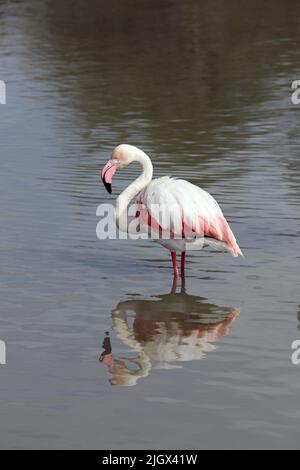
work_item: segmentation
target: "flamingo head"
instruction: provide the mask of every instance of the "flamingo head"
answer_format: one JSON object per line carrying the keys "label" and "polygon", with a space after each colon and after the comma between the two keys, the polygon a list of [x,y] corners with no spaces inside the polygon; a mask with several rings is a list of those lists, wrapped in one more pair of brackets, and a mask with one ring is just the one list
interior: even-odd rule
{"label": "flamingo head", "polygon": [[108,193],[112,194],[112,179],[117,169],[121,169],[125,167],[135,160],[136,160],[136,155],[139,150],[135,147],[127,144],[123,144],[116,147],[113,151],[111,157],[105,165],[102,170],[101,174],[103,183]]}

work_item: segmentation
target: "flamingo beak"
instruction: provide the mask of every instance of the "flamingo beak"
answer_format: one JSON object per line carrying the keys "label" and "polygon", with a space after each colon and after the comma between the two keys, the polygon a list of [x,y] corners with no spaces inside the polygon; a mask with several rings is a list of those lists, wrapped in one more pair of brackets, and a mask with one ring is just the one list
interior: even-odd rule
{"label": "flamingo beak", "polygon": [[102,181],[105,187],[109,194],[113,193],[112,192],[112,188],[111,186],[112,180],[112,178],[115,173],[117,169],[117,160],[111,159],[106,164],[103,168],[102,171],[101,175],[102,177]]}

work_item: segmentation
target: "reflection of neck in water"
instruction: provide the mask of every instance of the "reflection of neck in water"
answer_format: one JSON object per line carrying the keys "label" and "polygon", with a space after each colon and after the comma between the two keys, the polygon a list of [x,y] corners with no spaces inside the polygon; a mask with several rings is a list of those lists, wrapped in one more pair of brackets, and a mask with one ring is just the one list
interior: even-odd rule
{"label": "reflection of neck in water", "polygon": [[[135,358],[114,359],[112,352],[111,344],[108,331],[102,345],[104,350],[101,354],[99,361],[106,365],[108,371],[112,374],[112,378],[110,380],[111,385],[128,386],[136,385],[138,378],[146,376],[151,368],[151,364],[148,358],[142,350],[140,350],[138,356]],[[128,363],[136,368],[131,368],[126,365]]]}
{"label": "reflection of neck in water", "polygon": [[105,337],[103,341],[102,346],[104,349],[100,356],[99,361],[107,365],[108,369],[113,365],[113,358],[111,344],[109,334],[109,332],[105,332]]}
{"label": "reflection of neck in water", "polygon": [[148,300],[140,299],[134,299],[120,302],[112,313],[113,321],[113,328],[119,339],[138,355],[133,358],[124,358],[114,361],[114,365],[109,371],[112,375],[111,384],[132,386],[136,384],[139,378],[147,376],[152,366],[167,369],[179,367],[178,362],[197,360],[203,359],[208,352],[214,351],[217,347],[212,344],[228,334],[231,325],[240,312],[239,308],[220,307],[213,304],[206,303],[206,299],[188,294],[183,290],[183,292],[157,296],[153,299]]}

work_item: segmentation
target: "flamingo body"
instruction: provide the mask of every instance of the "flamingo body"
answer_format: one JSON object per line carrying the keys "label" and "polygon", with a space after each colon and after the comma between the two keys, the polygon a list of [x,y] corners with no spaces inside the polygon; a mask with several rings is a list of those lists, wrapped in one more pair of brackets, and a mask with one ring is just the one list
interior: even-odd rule
{"label": "flamingo body", "polygon": [[[121,193],[117,199],[116,210],[116,222],[121,230],[131,233],[131,222],[138,223],[141,229],[146,232],[163,246],[171,251],[175,278],[179,275],[176,258],[177,251],[182,253],[181,272],[184,276],[185,262],[185,251],[190,250],[201,249],[209,246],[219,251],[226,251],[235,257],[244,255],[238,245],[234,235],[218,203],[208,192],[185,180],[172,178],[167,176],[152,180],[153,170],[150,158],[141,150],[130,145],[124,144],[115,148],[110,159],[102,170],[102,178],[107,191],[111,193],[112,178],[116,170],[122,168],[135,161],[139,162],[142,166],[142,174]],[[128,218],[128,207],[134,200],[136,204],[136,213],[134,218]]]}
{"label": "flamingo body", "polygon": [[[172,239],[158,239],[160,244],[172,251],[181,252],[201,246],[199,239],[206,246],[210,246],[221,251],[228,251],[235,257],[242,254],[232,231],[215,199],[207,192],[195,185],[185,180],[171,178],[167,176],[152,181],[141,192],[137,200],[137,210],[141,222],[157,231],[170,233]],[[167,225],[157,224],[159,208],[161,221],[167,221]]]}

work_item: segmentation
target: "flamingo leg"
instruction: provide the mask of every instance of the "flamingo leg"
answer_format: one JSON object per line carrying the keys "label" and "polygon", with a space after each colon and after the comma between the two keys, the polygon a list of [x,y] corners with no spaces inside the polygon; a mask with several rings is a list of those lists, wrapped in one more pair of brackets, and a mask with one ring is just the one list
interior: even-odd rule
{"label": "flamingo leg", "polygon": [[181,275],[183,279],[185,276],[185,264],[186,256],[186,252],[184,252],[186,251],[182,252],[181,257]]}
{"label": "flamingo leg", "polygon": [[174,251],[171,252],[172,261],[173,265],[174,277],[177,278],[179,277],[179,273],[178,269],[177,262],[176,252]]}
{"label": "flamingo leg", "polygon": [[182,294],[186,293],[185,281],[185,277],[183,275],[182,279],[181,288],[181,293],[184,293]]}
{"label": "flamingo leg", "polygon": [[174,275],[173,279],[172,288],[170,293],[172,294],[176,294],[176,292],[178,281],[178,277],[175,277]]}

